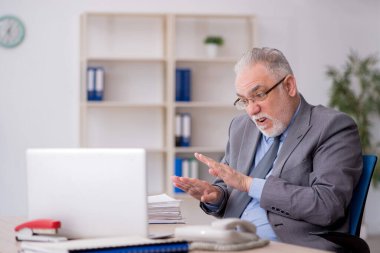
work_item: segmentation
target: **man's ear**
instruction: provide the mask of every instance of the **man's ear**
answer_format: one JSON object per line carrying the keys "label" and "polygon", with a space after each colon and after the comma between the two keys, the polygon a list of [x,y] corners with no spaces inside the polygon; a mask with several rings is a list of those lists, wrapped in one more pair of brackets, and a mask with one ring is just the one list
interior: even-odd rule
{"label": "man's ear", "polygon": [[289,96],[293,97],[297,95],[297,89],[296,80],[294,76],[292,75],[288,75],[284,81],[283,85],[285,89]]}

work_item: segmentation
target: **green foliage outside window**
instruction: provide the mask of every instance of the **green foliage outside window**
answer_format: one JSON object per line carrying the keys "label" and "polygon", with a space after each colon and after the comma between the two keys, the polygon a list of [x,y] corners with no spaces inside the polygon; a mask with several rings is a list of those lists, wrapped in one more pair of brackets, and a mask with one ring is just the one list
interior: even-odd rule
{"label": "green foliage outside window", "polygon": [[[345,64],[341,70],[335,67],[329,66],[326,73],[332,82],[329,105],[352,116],[358,125],[362,148],[364,154],[376,153],[379,157],[379,143],[373,143],[373,139],[371,133],[372,124],[376,118],[380,119],[380,71],[377,67],[378,60],[376,56],[372,55],[362,58],[356,52],[351,52]],[[375,186],[380,182],[380,163],[378,163],[372,181]],[[378,130],[372,129],[372,131],[380,131]]]}

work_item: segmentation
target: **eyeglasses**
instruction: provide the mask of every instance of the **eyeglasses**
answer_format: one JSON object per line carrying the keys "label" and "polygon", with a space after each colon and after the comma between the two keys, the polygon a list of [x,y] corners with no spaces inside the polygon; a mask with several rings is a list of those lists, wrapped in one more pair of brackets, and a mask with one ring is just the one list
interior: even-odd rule
{"label": "eyeglasses", "polygon": [[265,100],[270,92],[274,89],[280,84],[284,81],[287,76],[285,76],[279,81],[271,87],[271,88],[264,92],[265,91],[260,91],[257,93],[251,98],[237,98],[234,103],[234,106],[239,110],[245,110],[248,105],[249,105],[249,101],[255,102],[256,101],[261,101]]}

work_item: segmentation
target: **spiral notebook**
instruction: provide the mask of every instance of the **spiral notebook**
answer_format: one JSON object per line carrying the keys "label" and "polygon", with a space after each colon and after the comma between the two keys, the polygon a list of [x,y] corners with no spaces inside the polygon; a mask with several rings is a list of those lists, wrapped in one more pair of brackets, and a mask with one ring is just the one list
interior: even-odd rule
{"label": "spiral notebook", "polygon": [[95,239],[84,239],[53,243],[42,243],[22,242],[20,248],[20,253],[91,253],[127,253],[131,252],[138,253],[157,253],[170,252],[174,253],[189,252],[188,242],[174,239],[160,240],[153,240],[138,236],[130,236],[128,237],[119,237]]}

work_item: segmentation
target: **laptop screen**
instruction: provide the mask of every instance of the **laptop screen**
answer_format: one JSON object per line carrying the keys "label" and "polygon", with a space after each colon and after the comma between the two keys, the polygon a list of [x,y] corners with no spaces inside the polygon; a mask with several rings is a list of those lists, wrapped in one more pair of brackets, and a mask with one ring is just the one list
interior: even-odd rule
{"label": "laptop screen", "polygon": [[59,220],[62,224],[58,234],[72,238],[83,238],[117,236],[134,235],[147,236],[147,203],[146,164],[145,151],[141,149],[99,149],[70,148],[66,149],[28,149],[27,154],[28,211],[28,220],[45,218]]}

